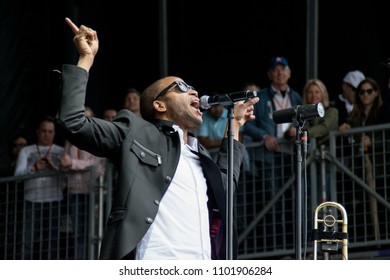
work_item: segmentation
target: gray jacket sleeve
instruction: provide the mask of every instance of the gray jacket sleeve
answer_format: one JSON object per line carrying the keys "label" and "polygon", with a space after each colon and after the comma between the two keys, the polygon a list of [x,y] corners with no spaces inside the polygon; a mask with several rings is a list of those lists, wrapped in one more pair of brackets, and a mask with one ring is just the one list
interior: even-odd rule
{"label": "gray jacket sleeve", "polygon": [[84,104],[85,100],[88,78],[88,73],[82,68],[72,65],[64,65],[62,69],[62,93],[59,113],[58,114],[58,125],[64,134],[65,138],[80,149],[87,151],[97,156],[111,158],[120,152],[120,146],[125,136],[129,130],[130,124],[131,114],[128,115],[126,119],[115,123],[106,121],[100,118],[86,117]]}

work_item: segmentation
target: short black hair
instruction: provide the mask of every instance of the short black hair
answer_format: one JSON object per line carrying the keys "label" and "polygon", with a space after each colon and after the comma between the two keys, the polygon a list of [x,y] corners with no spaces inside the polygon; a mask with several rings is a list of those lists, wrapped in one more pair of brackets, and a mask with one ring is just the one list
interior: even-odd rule
{"label": "short black hair", "polygon": [[135,88],[133,87],[129,87],[127,88],[126,88],[125,92],[125,96],[126,98],[127,94],[131,93],[135,93],[140,96],[141,96],[141,92]]}

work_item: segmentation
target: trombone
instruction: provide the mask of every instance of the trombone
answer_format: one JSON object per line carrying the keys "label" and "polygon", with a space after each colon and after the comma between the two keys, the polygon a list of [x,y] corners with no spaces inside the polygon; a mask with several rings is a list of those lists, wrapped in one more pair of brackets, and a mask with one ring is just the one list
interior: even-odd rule
{"label": "trombone", "polygon": [[[348,260],[348,251],[347,214],[345,208],[340,204],[336,202],[328,202],[324,202],[317,206],[315,210],[314,223],[314,228],[312,234],[314,242],[314,260],[317,260],[317,255],[318,245],[321,244],[322,246],[322,250],[326,252],[338,252],[338,245],[341,244],[342,246],[342,260]],[[339,224],[341,224],[342,232],[338,232],[337,229]],[[342,220],[338,219],[339,213],[341,213]],[[322,229],[319,229],[319,225],[323,225]],[[322,214],[322,218],[319,217],[320,213]],[[319,211],[323,209],[322,213]]]}

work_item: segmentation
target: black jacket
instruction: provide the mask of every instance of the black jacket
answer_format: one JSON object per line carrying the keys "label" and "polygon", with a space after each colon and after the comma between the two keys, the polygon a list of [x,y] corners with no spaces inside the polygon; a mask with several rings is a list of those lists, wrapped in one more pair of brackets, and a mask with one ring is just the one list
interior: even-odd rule
{"label": "black jacket", "polygon": [[[70,65],[64,65],[62,70],[62,98],[59,116],[59,123],[69,141],[80,148],[98,156],[111,159],[118,173],[117,188],[108,220],[101,248],[100,259],[115,259],[134,258],[134,250],[152,223],[158,211],[159,204],[175,173],[180,155],[180,146],[179,135],[172,127],[173,123],[165,121],[148,122],[127,110],[121,110],[114,121],[110,122],[97,118],[85,118],[84,113],[84,103],[88,78],[88,73],[81,68]],[[228,142],[226,138],[222,143],[217,164],[212,160],[209,153],[203,146],[199,145],[199,157],[207,181],[209,201],[208,205],[211,222],[215,214],[221,218],[223,229],[226,223],[226,202],[225,189],[227,185],[227,161]],[[237,186],[244,149],[241,143],[234,141],[234,156],[233,185]],[[212,259],[225,259],[225,241],[222,241],[222,248],[215,256],[212,239]],[[237,255],[237,237],[234,233],[234,259]]]}

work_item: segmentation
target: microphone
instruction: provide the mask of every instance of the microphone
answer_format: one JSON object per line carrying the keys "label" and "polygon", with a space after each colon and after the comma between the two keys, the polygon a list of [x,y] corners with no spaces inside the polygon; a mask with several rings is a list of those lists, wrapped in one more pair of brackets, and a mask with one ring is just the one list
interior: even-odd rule
{"label": "microphone", "polygon": [[234,105],[234,103],[238,101],[245,100],[253,98],[257,96],[257,92],[256,91],[246,90],[247,91],[242,91],[225,94],[219,95],[209,96],[205,95],[200,98],[200,107],[205,110],[206,110],[212,106],[217,105],[227,106]]}
{"label": "microphone", "polygon": [[325,114],[325,110],[322,103],[317,104],[299,105],[290,108],[279,110],[273,112],[273,118],[274,122],[278,124],[285,123],[291,123],[295,121],[302,123],[307,120],[316,118],[317,117],[323,117]]}

